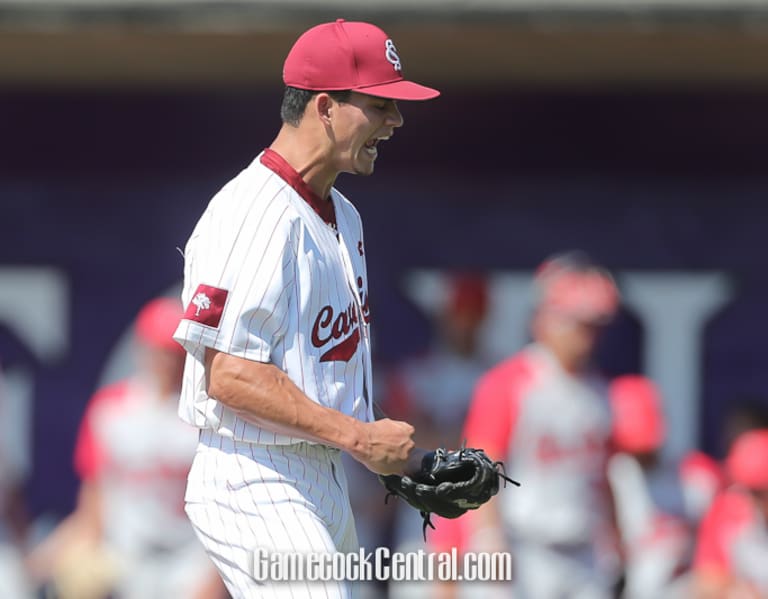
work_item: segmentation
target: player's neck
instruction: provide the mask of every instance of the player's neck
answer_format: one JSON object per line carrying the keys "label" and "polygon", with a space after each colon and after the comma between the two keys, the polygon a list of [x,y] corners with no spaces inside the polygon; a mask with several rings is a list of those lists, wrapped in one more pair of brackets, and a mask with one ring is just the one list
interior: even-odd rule
{"label": "player's neck", "polygon": [[314,136],[299,128],[284,125],[269,148],[281,156],[302,178],[307,184],[320,198],[327,199],[338,173],[329,167],[328,148]]}
{"label": "player's neck", "polygon": [[562,370],[572,375],[581,375],[586,369],[587,361],[575,355],[565,347],[555,342],[538,339],[539,344],[547,350],[558,364]]}

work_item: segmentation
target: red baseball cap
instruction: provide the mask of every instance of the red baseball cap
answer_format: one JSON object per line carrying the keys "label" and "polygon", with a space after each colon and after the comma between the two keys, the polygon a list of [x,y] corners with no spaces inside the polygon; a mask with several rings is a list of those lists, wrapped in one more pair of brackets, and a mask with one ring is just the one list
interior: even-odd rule
{"label": "red baseball cap", "polygon": [[340,18],[334,22],[318,25],[303,33],[294,44],[285,61],[283,71],[283,81],[288,86],[311,91],[334,91],[351,90],[374,96],[398,100],[428,100],[439,96],[440,91],[403,79],[402,64],[394,44],[384,31],[374,25],[363,22],[348,22]]}
{"label": "red baseball cap", "polygon": [[754,429],[741,434],[734,442],[726,459],[726,469],[732,481],[750,489],[759,490],[768,490],[768,429]]}
{"label": "red baseball cap", "polygon": [[184,351],[182,347],[173,339],[173,335],[183,315],[183,310],[180,301],[166,297],[161,297],[151,300],[143,306],[137,316],[135,326],[135,333],[138,340],[143,344],[153,348],[169,350]]}
{"label": "red baseball cap", "polygon": [[539,293],[538,302],[540,308],[565,315],[584,322],[607,323],[615,316],[619,306],[619,291],[611,275],[600,267],[578,262],[583,259],[578,252],[547,260],[539,266],[535,275],[535,282]]}
{"label": "red baseball cap", "polygon": [[450,295],[448,305],[449,311],[454,315],[471,315],[477,317],[481,317],[486,314],[488,305],[488,288],[486,278],[479,274],[467,273],[461,273],[454,276],[450,283]]}

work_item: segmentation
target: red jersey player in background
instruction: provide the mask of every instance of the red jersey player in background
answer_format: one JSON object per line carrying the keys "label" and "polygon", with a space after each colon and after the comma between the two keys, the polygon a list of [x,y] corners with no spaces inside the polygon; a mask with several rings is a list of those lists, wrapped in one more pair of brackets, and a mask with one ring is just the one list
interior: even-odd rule
{"label": "red jersey player in background", "polygon": [[550,259],[539,268],[535,277],[536,305],[530,326],[534,342],[486,373],[477,386],[467,418],[465,432],[468,446],[484,448],[492,458],[504,460],[508,471],[524,485],[515,493],[500,494],[485,506],[459,520],[465,521],[464,549],[478,551],[511,550],[515,561],[515,599],[586,598],[610,598],[619,575],[618,542],[606,469],[611,428],[606,382],[592,370],[591,359],[600,333],[618,311],[619,293],[610,275],[575,252]]}
{"label": "red jersey player in background", "polygon": [[694,564],[694,571],[696,584],[695,597],[702,599],[756,599],[768,597],[768,480],[768,428],[745,431],[733,442],[726,459],[725,467],[730,485],[716,497],[701,523]]}
{"label": "red jersey player in background", "polygon": [[613,417],[612,448],[614,452],[609,461],[608,471],[615,501],[625,560],[625,583],[622,595],[623,599],[684,599],[690,597],[690,585],[689,574],[696,520],[691,518],[687,512],[683,485],[677,460],[663,459],[661,453],[667,432],[662,407],[662,396],[654,382],[646,377],[632,374],[620,376],[611,381],[609,392]]}
{"label": "red jersey player in background", "polygon": [[[681,475],[686,505],[686,511],[690,520],[698,526],[710,507],[715,497],[725,488],[727,481],[724,464],[707,453],[699,449],[695,449],[684,456],[681,463]],[[763,396],[751,394],[737,394],[727,399],[725,413],[721,421],[722,425],[718,435],[718,453],[727,454],[735,439],[748,430],[768,427],[768,403]]]}
{"label": "red jersey player in background", "polygon": [[47,582],[49,591],[62,599],[99,599],[108,596],[120,599],[165,599],[172,597],[195,599],[217,599],[224,596],[224,587],[196,537],[183,509],[186,479],[197,444],[197,431],[177,416],[178,398],[185,353],[171,337],[183,313],[178,300],[158,298],[145,305],[138,314],[135,327],[137,369],[129,378],[99,389],[90,401],[80,425],[75,452],[75,468],[81,479],[76,508],[31,555],[28,561],[31,571],[40,582]]}

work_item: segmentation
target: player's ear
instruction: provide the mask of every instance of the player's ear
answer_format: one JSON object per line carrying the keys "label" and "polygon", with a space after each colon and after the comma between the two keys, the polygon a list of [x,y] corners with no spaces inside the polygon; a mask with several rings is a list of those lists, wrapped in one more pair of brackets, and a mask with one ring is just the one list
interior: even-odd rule
{"label": "player's ear", "polygon": [[311,103],[314,110],[320,120],[327,125],[330,125],[331,119],[331,114],[335,103],[334,102],[330,95],[324,92],[320,92],[312,98]]}

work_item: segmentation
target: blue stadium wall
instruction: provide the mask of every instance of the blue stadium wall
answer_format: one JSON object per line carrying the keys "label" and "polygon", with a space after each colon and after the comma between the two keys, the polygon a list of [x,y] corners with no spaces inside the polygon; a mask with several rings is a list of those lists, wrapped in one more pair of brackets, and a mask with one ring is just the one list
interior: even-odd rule
{"label": "blue stadium wall", "polygon": [[[686,90],[560,91],[552,88],[540,91],[447,89],[437,102],[401,105],[406,126],[381,148],[373,178],[340,177],[336,185],[359,207],[365,221],[377,359],[383,366],[424,348],[429,333],[425,319],[401,292],[402,275],[412,269],[528,270],[553,251],[579,247],[615,270],[725,271],[735,284],[734,298],[709,321],[703,343],[701,447],[717,455],[721,421],[730,401],[742,395],[768,396],[765,357],[768,255],[765,248],[768,213],[768,90]],[[55,360],[40,361],[6,323],[0,325],[0,358],[5,368],[25,368],[34,378],[32,470],[27,489],[33,512],[65,513],[72,506],[76,484],[71,457],[78,421],[105,368],[108,355],[142,303],[180,280],[182,261],[179,251],[211,195],[270,142],[278,127],[279,90],[236,92],[153,92],[53,91],[37,90],[0,92],[2,155],[0,162],[0,266],[56,267],[69,283],[69,350]],[[608,374],[640,370],[643,330],[626,314],[606,337],[599,361]]]}

